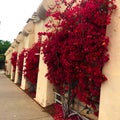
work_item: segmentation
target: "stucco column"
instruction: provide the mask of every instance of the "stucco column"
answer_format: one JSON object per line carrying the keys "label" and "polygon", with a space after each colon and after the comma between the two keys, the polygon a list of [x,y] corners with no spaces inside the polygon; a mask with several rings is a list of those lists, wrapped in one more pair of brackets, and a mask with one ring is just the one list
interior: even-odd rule
{"label": "stucco column", "polygon": [[[14,83],[18,83],[18,66],[16,62],[16,67],[15,76]],[[19,47],[18,45],[18,50],[17,59],[18,61],[19,51]]]}
{"label": "stucco column", "polygon": [[11,68],[11,78],[9,79],[14,80],[14,75],[15,75],[13,71],[13,65]]}
{"label": "stucco column", "polygon": [[7,75],[11,75],[11,66],[12,68],[11,62],[11,58],[12,52],[13,50],[11,46],[10,46],[6,52],[5,51],[6,60],[7,64],[6,62],[6,73]]}
{"label": "stucco column", "polygon": [[[32,47],[33,44],[35,40],[34,39],[34,24],[32,20],[28,20],[28,22],[25,26],[22,32],[23,32],[24,37],[25,35],[24,42],[24,48],[27,49],[31,47]],[[24,74],[22,74],[21,88],[24,90],[28,88],[29,88],[29,86],[25,77],[24,78]],[[25,60],[24,58],[24,61],[23,66],[25,65],[26,58]],[[23,67],[23,71],[24,71],[24,67]]]}
{"label": "stucco column", "polygon": [[[14,82],[15,77],[15,73],[17,72],[13,72],[13,65],[11,65],[11,80],[13,80]],[[12,52],[17,52],[18,50],[17,46],[14,46],[13,50],[11,51],[11,55],[12,57]],[[11,43],[14,45],[15,43],[16,42]],[[11,58],[10,57],[10,59],[11,59]]]}
{"label": "stucco column", "polygon": [[[22,74],[21,87],[23,90],[27,90],[25,89],[29,88],[29,86],[25,77],[24,78],[24,74]],[[25,64],[25,60],[27,59],[24,59],[23,65],[24,67]],[[24,68],[23,66],[23,70],[24,71],[25,66]]]}
{"label": "stucco column", "polygon": [[[19,77],[19,75],[18,71],[19,73],[18,66],[19,65],[16,65],[15,78],[14,83],[19,83],[19,79],[18,81]],[[19,59],[19,55],[23,49],[23,44],[21,42],[18,46],[18,50],[17,61]]]}
{"label": "stucco column", "polygon": [[[24,91],[25,89],[29,88],[29,86],[25,77],[24,78],[24,74],[22,74],[21,87]],[[29,44],[30,40],[29,41],[29,36],[26,36],[24,40],[24,46],[26,49],[29,48]],[[26,63],[25,64],[26,59],[24,57],[23,68],[23,72],[25,68],[26,67],[24,67]]]}
{"label": "stucco column", "polygon": [[[37,83],[36,96],[35,100],[42,106],[45,107],[53,103],[54,103],[54,98],[53,85],[49,82],[45,76],[45,75],[47,72],[47,67],[43,60],[43,56],[44,55],[40,54],[39,63],[39,69]],[[38,38],[38,37],[37,33],[40,32],[46,31],[46,29],[44,25],[47,21],[48,20],[44,21],[42,19],[39,23],[35,23],[35,36],[37,40]],[[44,39],[44,37],[42,37],[42,42]]]}
{"label": "stucco column", "polygon": [[14,83],[18,83],[18,66],[16,66],[15,77]]}
{"label": "stucco column", "polygon": [[5,55],[6,57],[6,61],[5,65],[6,69],[5,73],[6,75],[10,75],[11,73],[11,68],[10,70],[11,65],[10,60],[10,53],[9,53]]}
{"label": "stucco column", "polygon": [[117,8],[117,10],[115,10],[112,16],[112,20],[110,25],[108,26],[107,31],[107,36],[111,37],[110,38],[109,51],[110,59],[108,63],[105,66],[103,71],[106,76],[107,76],[108,79],[109,80],[102,84],[101,90],[100,105],[99,116],[99,120],[120,120],[120,1],[118,0],[116,0]]}
{"label": "stucco column", "polygon": [[43,60],[43,55],[41,55],[40,58],[39,70],[37,82],[36,99],[35,97],[35,99],[41,106],[45,107],[53,103],[54,103],[54,98],[53,85],[49,82],[45,76],[45,75],[47,72],[47,67]]}
{"label": "stucco column", "polygon": [[11,59],[11,53],[10,52],[8,58],[7,62],[8,60],[7,67],[7,71],[8,71],[7,75],[10,75],[11,73],[11,66],[12,68],[10,57]]}

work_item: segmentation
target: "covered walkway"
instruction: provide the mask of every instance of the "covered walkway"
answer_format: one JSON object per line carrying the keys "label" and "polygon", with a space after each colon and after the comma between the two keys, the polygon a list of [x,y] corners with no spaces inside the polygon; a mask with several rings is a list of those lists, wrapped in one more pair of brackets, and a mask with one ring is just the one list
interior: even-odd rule
{"label": "covered walkway", "polygon": [[53,120],[53,118],[47,113],[33,100],[19,88],[11,81],[5,76],[3,71],[0,71],[0,120]]}

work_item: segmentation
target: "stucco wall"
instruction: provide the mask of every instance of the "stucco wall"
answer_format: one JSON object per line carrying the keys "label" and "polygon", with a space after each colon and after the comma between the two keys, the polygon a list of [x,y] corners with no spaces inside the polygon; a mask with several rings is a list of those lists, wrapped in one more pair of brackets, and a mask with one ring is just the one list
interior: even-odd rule
{"label": "stucco wall", "polygon": [[[45,75],[47,72],[47,67],[43,60],[43,55],[40,54],[39,70],[38,74],[37,85],[36,98],[35,98],[38,103],[44,107],[53,103],[54,101],[53,87],[49,82],[45,76]],[[45,25],[48,20],[47,18],[45,21],[42,21],[42,20],[38,23],[36,23],[35,27],[36,25],[35,31],[36,29],[36,33],[41,32],[47,31],[46,30],[46,29],[44,25]],[[44,41],[44,37],[40,38],[43,40],[41,41]],[[36,39],[38,38],[36,35]]]}
{"label": "stucco wall", "polygon": [[10,62],[11,57],[11,53],[8,53],[6,56],[6,62],[7,60],[6,67],[6,74],[9,75],[11,74],[11,60]]}
{"label": "stucco wall", "polygon": [[111,37],[110,38],[109,50],[110,58],[109,62],[106,64],[103,71],[106,76],[107,76],[108,79],[109,80],[104,83],[103,84],[101,90],[100,108],[99,116],[99,120],[120,120],[120,0],[116,0],[117,8],[117,10],[115,10],[112,16],[112,20],[110,25],[107,28],[107,36]]}
{"label": "stucco wall", "polygon": [[[18,50],[17,59],[19,59],[19,55],[24,48],[24,46],[23,42],[24,44],[23,39],[18,45]],[[14,83],[18,83],[18,76],[19,78],[18,71],[18,66],[16,65],[15,78]]]}

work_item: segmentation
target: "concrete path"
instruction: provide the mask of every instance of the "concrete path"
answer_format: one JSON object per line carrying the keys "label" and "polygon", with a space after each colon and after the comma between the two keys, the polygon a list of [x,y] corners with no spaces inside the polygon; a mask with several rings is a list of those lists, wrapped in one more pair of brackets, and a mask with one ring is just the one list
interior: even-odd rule
{"label": "concrete path", "polygon": [[27,95],[11,81],[4,75],[2,71],[0,71],[0,120],[53,120],[53,118],[47,113],[33,100]]}

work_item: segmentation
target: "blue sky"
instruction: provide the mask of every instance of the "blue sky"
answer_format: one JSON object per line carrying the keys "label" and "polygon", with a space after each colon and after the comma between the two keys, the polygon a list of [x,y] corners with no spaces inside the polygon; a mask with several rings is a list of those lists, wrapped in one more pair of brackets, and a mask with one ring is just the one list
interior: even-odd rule
{"label": "blue sky", "polygon": [[37,9],[41,3],[43,1],[41,0],[1,0],[0,3],[0,39],[3,40],[7,40],[12,42],[16,37],[18,33],[22,30],[26,23],[26,22],[32,15]]}

